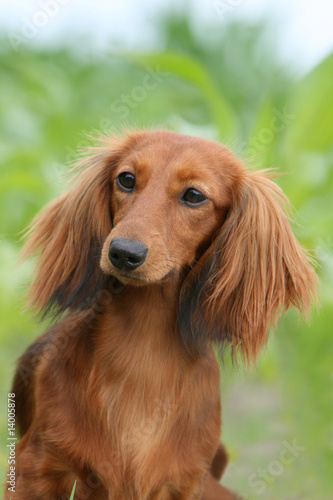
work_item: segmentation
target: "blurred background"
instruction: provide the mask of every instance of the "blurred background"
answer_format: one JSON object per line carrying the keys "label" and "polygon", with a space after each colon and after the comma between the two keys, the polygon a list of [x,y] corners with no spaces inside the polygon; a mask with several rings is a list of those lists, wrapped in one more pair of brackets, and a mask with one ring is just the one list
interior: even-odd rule
{"label": "blurred background", "polygon": [[67,178],[68,165],[75,160],[78,151],[92,143],[91,136],[101,133],[116,134],[124,127],[163,127],[224,142],[252,168],[273,167],[281,175],[276,179],[295,207],[295,231],[305,247],[312,249],[318,263],[321,286],[321,306],[312,312],[310,326],[292,311],[279,321],[278,327],[256,369],[249,371],[226,364],[222,369],[223,440],[231,453],[225,483],[244,495],[244,499],[333,500],[333,334],[333,234],[333,4],[327,1],[247,0],[139,1],[48,0],[28,1],[12,0],[9,6],[0,5],[0,158],[0,479],[4,483],[7,463],[7,397],[17,357],[46,326],[24,311],[24,295],[33,267],[32,261],[20,265],[21,232],[42,206],[59,194]]}

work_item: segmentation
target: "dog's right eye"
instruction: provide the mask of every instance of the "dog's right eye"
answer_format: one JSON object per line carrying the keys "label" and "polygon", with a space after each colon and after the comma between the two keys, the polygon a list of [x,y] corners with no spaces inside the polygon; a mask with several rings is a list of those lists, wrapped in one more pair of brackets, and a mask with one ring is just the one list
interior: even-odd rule
{"label": "dog's right eye", "polygon": [[133,190],[135,186],[135,177],[132,173],[128,172],[123,172],[118,175],[117,179],[117,183],[120,188],[125,191],[129,192],[133,191]]}

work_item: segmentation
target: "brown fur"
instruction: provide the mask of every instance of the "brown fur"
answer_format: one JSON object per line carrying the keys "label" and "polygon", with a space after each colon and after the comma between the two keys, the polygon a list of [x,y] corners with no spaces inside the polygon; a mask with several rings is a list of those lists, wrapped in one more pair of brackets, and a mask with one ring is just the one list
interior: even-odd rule
{"label": "brown fur", "polygon": [[[32,224],[24,251],[26,256],[38,251],[37,274],[31,289],[30,302],[39,311],[68,313],[22,356],[14,382],[18,408],[18,425],[23,436],[17,447],[17,483],[14,498],[29,500],[68,498],[76,479],[76,499],[147,500],[233,499],[234,495],[217,483],[228,460],[219,442],[221,420],[220,408],[219,368],[213,350],[215,344],[223,351],[229,344],[234,354],[239,350],[246,363],[253,361],[267,341],[269,324],[276,320],[282,309],[292,305],[307,312],[315,290],[316,276],[304,251],[294,237],[284,210],[288,204],[281,190],[262,172],[249,172],[228,150],[217,143],[165,131],[129,133],[123,140],[107,140],[79,165],[73,187],[47,207]],[[141,242],[149,249],[145,262],[133,271],[118,271],[109,260],[109,245],[117,237]],[[182,202],[182,192],[193,187],[205,194],[209,201],[197,206],[188,206]],[[116,179],[120,172],[132,172],[136,177],[136,188],[129,194],[118,187]]]}

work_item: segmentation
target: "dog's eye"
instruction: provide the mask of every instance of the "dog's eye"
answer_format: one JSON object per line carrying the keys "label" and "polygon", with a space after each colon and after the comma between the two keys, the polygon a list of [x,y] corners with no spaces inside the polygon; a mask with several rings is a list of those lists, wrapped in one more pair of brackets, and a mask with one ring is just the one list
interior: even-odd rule
{"label": "dog's eye", "polygon": [[129,192],[133,191],[133,190],[135,186],[135,177],[132,173],[128,172],[123,172],[119,174],[117,178],[117,182],[120,188],[124,190]]}
{"label": "dog's eye", "polygon": [[184,193],[182,197],[182,201],[189,205],[197,205],[202,203],[207,200],[207,197],[202,193],[196,189],[194,188],[188,188]]}

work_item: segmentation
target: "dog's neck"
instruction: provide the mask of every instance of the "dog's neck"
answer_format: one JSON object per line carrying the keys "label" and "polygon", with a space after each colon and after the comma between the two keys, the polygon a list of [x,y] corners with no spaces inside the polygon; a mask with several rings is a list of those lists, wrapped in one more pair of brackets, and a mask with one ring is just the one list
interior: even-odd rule
{"label": "dog's neck", "polygon": [[130,321],[132,320],[137,325],[141,317],[144,317],[148,323],[153,318],[166,326],[175,328],[181,283],[178,283],[171,279],[160,283],[137,287],[137,286],[124,285],[117,280],[111,280],[108,288],[111,292],[111,298],[110,303],[106,310],[112,312],[112,314],[121,315]]}
{"label": "dog's neck", "polygon": [[151,349],[153,354],[159,355],[165,350],[177,351],[184,351],[182,355],[187,356],[182,346],[178,332],[177,317],[179,294],[181,283],[176,283],[171,280],[156,284],[139,287],[124,285],[111,280],[107,291],[101,295],[98,316],[99,329],[102,333],[103,343],[103,348],[113,352],[115,352],[127,343],[129,353],[132,346],[136,351],[140,351],[140,347],[146,351]]}
{"label": "dog's neck", "polygon": [[166,280],[156,284],[150,284],[143,286],[135,286],[123,284],[117,278],[111,278],[106,289],[102,294],[109,297],[112,310],[115,305],[119,306],[124,303],[130,315],[132,309],[138,308],[142,311],[145,311],[145,315],[156,315],[157,311],[161,317],[165,315],[169,317],[177,313],[180,291],[182,285],[182,281],[175,278]]}

